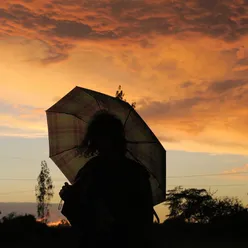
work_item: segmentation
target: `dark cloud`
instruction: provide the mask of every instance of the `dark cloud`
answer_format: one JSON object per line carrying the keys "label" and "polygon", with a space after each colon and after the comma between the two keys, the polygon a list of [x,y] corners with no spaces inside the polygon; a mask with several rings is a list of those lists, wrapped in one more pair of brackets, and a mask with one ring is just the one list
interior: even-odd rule
{"label": "dark cloud", "polygon": [[[73,44],[76,40],[87,39],[96,41],[107,40],[115,40],[120,39],[123,45],[127,46],[129,41],[138,43],[143,49],[152,47],[149,37],[157,34],[166,36],[191,31],[228,41],[236,40],[248,33],[247,23],[248,17],[248,5],[240,2],[233,3],[231,0],[223,1],[212,0],[166,1],[149,1],[140,0],[120,1],[122,0],[114,1],[107,0],[101,1],[66,1],[54,0],[44,3],[43,7],[36,8],[35,1],[25,0],[20,0],[19,4],[11,4],[11,0],[7,8],[0,8],[0,25],[7,26],[9,35],[18,36],[22,36],[34,39],[44,40],[52,46],[57,47],[57,42],[59,41]],[[62,51],[57,48],[58,57],[62,53],[66,59],[67,50]]]}
{"label": "dark cloud", "polygon": [[193,85],[193,83],[189,81],[183,83],[179,86],[182,88],[188,88]]}
{"label": "dark cloud", "polygon": [[1,21],[10,20],[14,20],[17,18],[12,14],[9,13],[9,12],[2,8],[0,8],[0,19]]}
{"label": "dark cloud", "polygon": [[244,13],[247,13],[248,6],[241,4],[233,4],[233,2],[228,0],[224,2],[224,1],[203,1],[187,1],[181,8],[179,12],[182,14],[183,25],[188,25],[187,29],[193,31],[191,32],[196,32],[222,39],[227,41],[236,40],[242,36],[247,34],[248,30],[242,30],[244,28],[240,22],[241,17],[240,13],[242,8]]}
{"label": "dark cloud", "polygon": [[44,8],[52,9],[53,7],[53,5],[49,3],[47,4],[42,5],[44,6]]}
{"label": "dark cloud", "polygon": [[[225,124],[225,120],[227,114],[235,116],[235,111],[246,104],[248,97],[247,89],[248,81],[246,80],[227,80],[223,81],[205,82],[202,85],[198,87],[203,89],[192,92],[192,97],[176,100],[172,100],[161,102],[149,100],[137,103],[141,106],[138,111],[143,118],[147,121],[150,121],[154,124],[162,124],[170,128],[179,129],[192,134],[198,134],[204,130],[208,125],[208,123],[219,121],[223,125]],[[184,87],[189,87],[194,83],[190,82],[185,82],[180,85]],[[226,118],[227,123],[229,122]],[[206,84],[211,86],[206,86]]]}
{"label": "dark cloud", "polygon": [[142,39],[140,42],[140,46],[143,48],[150,48],[154,47],[154,44],[153,44],[146,39]]}
{"label": "dark cloud", "polygon": [[[202,110],[199,114],[199,107],[202,107],[202,104],[208,103],[211,100],[198,97],[192,97],[192,98],[163,102],[150,101],[150,102],[142,106],[138,111],[144,120],[151,124],[163,124],[166,131],[166,128],[170,129],[183,131],[189,134],[196,135],[204,131],[208,123],[202,120],[204,119],[208,120],[212,116],[202,114]],[[179,142],[181,139],[174,139],[167,136],[161,136],[159,137],[162,141],[167,142]]]}
{"label": "dark cloud", "polygon": [[194,97],[190,98],[187,98],[179,100],[169,101],[164,102],[150,101],[149,103],[143,104],[143,106],[139,111],[140,114],[145,117],[153,119],[160,119],[178,117],[182,116],[181,117],[189,115],[193,111],[193,107],[194,107],[201,103],[205,101],[205,99],[200,97]]}
{"label": "dark cloud", "polygon": [[20,4],[13,4],[12,6],[11,4],[8,10],[14,18],[13,19],[14,23],[21,26],[29,28],[33,28],[34,27],[33,22],[35,23],[36,19],[36,17],[35,13],[32,13],[32,11],[24,6]]}
{"label": "dark cloud", "polygon": [[178,61],[176,60],[167,60],[169,59],[162,61],[157,65],[152,69],[154,69],[160,71],[173,71],[177,69],[178,69]]}
{"label": "dark cloud", "polygon": [[29,9],[26,7],[20,4],[12,4],[11,6],[10,4],[9,11],[16,15],[21,14],[21,18],[24,13],[25,13],[29,15],[30,15],[30,9]]}
{"label": "dark cloud", "polygon": [[56,26],[52,31],[54,34],[60,37],[80,38],[84,38],[90,35],[91,31],[92,33],[92,28],[85,24],[71,21],[57,21],[56,24]]}
{"label": "dark cloud", "polygon": [[68,59],[69,55],[67,54],[63,54],[57,53],[53,56],[51,56],[51,55],[41,60],[42,63],[46,65],[48,64],[57,63],[65,60]]}
{"label": "dark cloud", "polygon": [[242,59],[241,59],[237,61],[236,66],[241,66],[248,65],[248,58],[244,58]]}
{"label": "dark cloud", "polygon": [[151,17],[141,20],[136,20],[136,30],[140,33],[146,33],[144,34],[150,33],[155,31],[156,32],[159,34],[170,34],[174,32],[173,27],[174,25],[170,23],[168,19],[164,17]]}
{"label": "dark cloud", "polygon": [[202,0],[197,1],[199,2],[199,6],[203,8],[208,9],[210,11],[214,10],[217,5],[219,1],[217,0],[207,0],[209,1]]}
{"label": "dark cloud", "polygon": [[[246,18],[242,16],[241,26],[238,27],[237,23],[230,18],[233,16],[239,16],[240,10],[248,7],[243,5],[235,6],[230,5],[230,1],[222,2],[214,0],[204,1],[205,0],[197,1],[178,2],[178,1],[154,3],[152,2],[148,4],[146,1],[105,1],[98,3],[94,1],[91,2],[87,1],[83,3],[75,1],[73,3],[69,2],[56,1],[55,0],[44,5],[47,14],[58,6],[63,7],[64,13],[57,13],[57,17],[61,14],[66,18],[66,11],[68,6],[68,12],[73,16],[71,12],[71,6],[78,6],[78,13],[81,9],[81,17],[87,16],[88,20],[94,20],[99,18],[99,23],[102,18],[109,18],[115,25],[116,30],[122,30],[123,35],[129,35],[135,31],[136,33],[145,34],[156,32],[162,34],[170,34],[178,30],[179,23],[182,31],[192,30],[195,28],[198,32],[215,35],[224,35],[227,31],[230,35],[238,34],[240,29],[245,22]],[[18,18],[24,18],[24,16],[33,15],[26,7],[22,6],[20,0],[20,4],[11,5],[6,12],[12,13]],[[75,11],[74,15],[75,19],[81,20],[80,16]],[[68,28],[66,37],[70,36],[70,29]],[[42,17],[36,14],[36,18],[39,19]],[[76,37],[73,32],[72,38]],[[85,30],[84,25],[81,30]],[[81,27],[77,26],[76,30]],[[88,23],[83,24],[88,26]],[[63,34],[65,33],[63,27]],[[108,30],[114,32],[115,30]],[[75,22],[73,25],[77,25]]]}
{"label": "dark cloud", "polygon": [[220,81],[212,83],[208,88],[208,91],[210,91],[218,94],[225,93],[228,91],[241,88],[246,85],[248,84],[248,82],[244,80],[223,80],[225,81]]}
{"label": "dark cloud", "polygon": [[243,78],[247,78],[248,72],[248,58],[245,58],[237,60],[233,67],[234,72],[235,70],[235,75],[238,77]]}
{"label": "dark cloud", "polygon": [[241,24],[242,25],[248,25],[248,18],[243,18],[240,20]]}

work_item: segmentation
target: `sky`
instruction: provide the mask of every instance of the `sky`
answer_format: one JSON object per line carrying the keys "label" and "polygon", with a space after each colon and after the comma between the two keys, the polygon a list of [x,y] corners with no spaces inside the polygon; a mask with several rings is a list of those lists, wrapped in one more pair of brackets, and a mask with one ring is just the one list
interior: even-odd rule
{"label": "sky", "polygon": [[0,5],[0,143],[0,202],[35,202],[34,188],[40,168],[41,160],[47,160],[55,185],[54,203],[59,203],[58,191],[66,179],[49,158],[46,117],[44,111],[76,86],[88,88],[113,95],[120,84],[124,90],[128,101],[137,103],[137,111],[159,138],[167,151],[167,189],[178,185],[216,190],[219,196],[238,196],[244,203],[248,203],[248,134],[247,130],[248,118],[247,100],[248,96],[248,0],[190,0],[186,1],[178,0],[66,0],[1,0]]}

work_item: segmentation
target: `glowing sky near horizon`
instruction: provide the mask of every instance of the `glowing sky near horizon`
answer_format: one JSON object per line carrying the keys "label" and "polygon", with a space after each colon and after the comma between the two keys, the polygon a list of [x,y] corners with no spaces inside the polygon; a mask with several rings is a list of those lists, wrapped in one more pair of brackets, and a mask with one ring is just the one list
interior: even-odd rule
{"label": "glowing sky near horizon", "polygon": [[[48,158],[47,129],[45,111],[60,98],[77,85],[113,95],[120,84],[124,88],[127,100],[137,102],[137,110],[159,138],[168,152],[167,167],[167,182],[168,188],[180,185],[218,189],[217,195],[239,196],[246,204],[248,188],[246,172],[248,172],[248,107],[248,2],[244,0],[191,0],[187,1],[177,0],[115,0],[91,1],[79,0],[1,0],[0,5],[0,77],[0,155],[1,159],[0,172],[0,201],[34,201],[34,186],[41,160],[46,159],[56,184],[56,195],[65,178]],[[220,176],[170,178],[174,176],[227,173],[242,172],[243,174]],[[57,194],[53,201],[59,202]]]}

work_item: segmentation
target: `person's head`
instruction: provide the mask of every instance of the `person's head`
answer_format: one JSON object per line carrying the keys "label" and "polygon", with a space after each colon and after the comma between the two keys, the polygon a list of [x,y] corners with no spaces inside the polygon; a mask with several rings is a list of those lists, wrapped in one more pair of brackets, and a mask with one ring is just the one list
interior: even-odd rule
{"label": "person's head", "polygon": [[121,121],[114,115],[106,111],[99,111],[94,115],[89,124],[83,141],[81,145],[81,150],[84,155],[89,157],[97,154],[110,157],[115,156],[120,156],[125,155],[126,151],[126,143],[124,127]]}

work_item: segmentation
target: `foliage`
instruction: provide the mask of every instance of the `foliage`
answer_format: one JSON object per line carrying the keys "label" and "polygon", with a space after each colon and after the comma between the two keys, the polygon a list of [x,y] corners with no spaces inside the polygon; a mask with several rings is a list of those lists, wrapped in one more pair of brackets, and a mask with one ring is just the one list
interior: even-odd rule
{"label": "foliage", "polygon": [[19,216],[16,212],[12,212],[7,215],[2,217],[1,222],[11,221],[12,220],[20,216],[20,214]]}
{"label": "foliage", "polygon": [[36,228],[39,223],[36,220],[35,216],[34,216],[30,214],[21,215],[14,212],[13,212],[1,218],[1,225],[4,229],[6,232],[17,233],[21,234],[22,233],[27,231],[31,232],[35,231]]}
{"label": "foliage", "polygon": [[[2,218],[0,224],[0,230],[1,242],[11,242],[18,243],[22,241],[30,241],[35,240],[39,235],[40,237],[45,234],[49,231],[47,226],[45,223],[41,223],[37,221],[34,215],[28,214],[23,215],[13,212],[3,217]],[[10,246],[5,246],[8,247]]]}
{"label": "foliage", "polygon": [[246,211],[245,207],[242,204],[238,199],[234,198],[224,197],[226,198],[213,198],[214,193],[209,192],[205,189],[197,189],[193,188],[189,189],[184,189],[180,186],[168,191],[166,202],[166,206],[168,204],[170,213],[168,214],[169,219],[179,219],[186,222],[195,223],[210,223],[216,220],[221,217],[237,215],[239,213]]}
{"label": "foliage", "polygon": [[[224,216],[221,216],[219,223],[200,224],[183,222],[177,219],[173,219],[171,218],[162,224],[154,224],[152,234],[154,247],[164,247],[168,246],[177,247],[210,247],[241,247],[247,244],[247,240],[246,229],[248,221],[248,216],[247,212],[239,212],[240,216],[234,215],[235,222],[231,221],[226,222]],[[15,213],[11,213],[5,217],[4,223],[0,223],[0,227],[1,247],[10,247],[14,246],[23,247],[53,247],[54,245],[58,245],[62,247],[74,246],[78,246],[78,234],[69,226],[63,221],[66,225],[50,226],[36,221],[35,217],[31,215],[18,215]],[[219,199],[223,205],[223,200],[225,200],[225,206],[233,203],[232,198]]]}
{"label": "foliage", "polygon": [[30,223],[34,223],[36,222],[36,218],[33,215],[29,214],[21,215],[16,213],[16,212],[12,212],[7,215],[3,217],[2,217],[1,221],[3,224],[8,223],[13,223],[17,224],[20,223],[25,226],[25,224],[28,225],[30,225]]}
{"label": "foliage", "polygon": [[38,183],[35,188],[37,204],[37,213],[38,217],[42,222],[47,223],[50,216],[50,210],[49,212],[50,202],[54,194],[54,190],[53,192],[54,187],[52,179],[50,175],[50,171],[47,165],[46,161],[42,161],[41,164],[41,170],[39,175],[37,179]]}
{"label": "foliage", "polygon": [[[121,85],[119,85],[118,90],[116,92],[115,97],[118,98],[123,101],[127,102],[126,99],[124,99],[125,94],[122,89]],[[134,102],[130,104],[132,105],[131,106],[134,108],[136,107],[136,103]]]}

